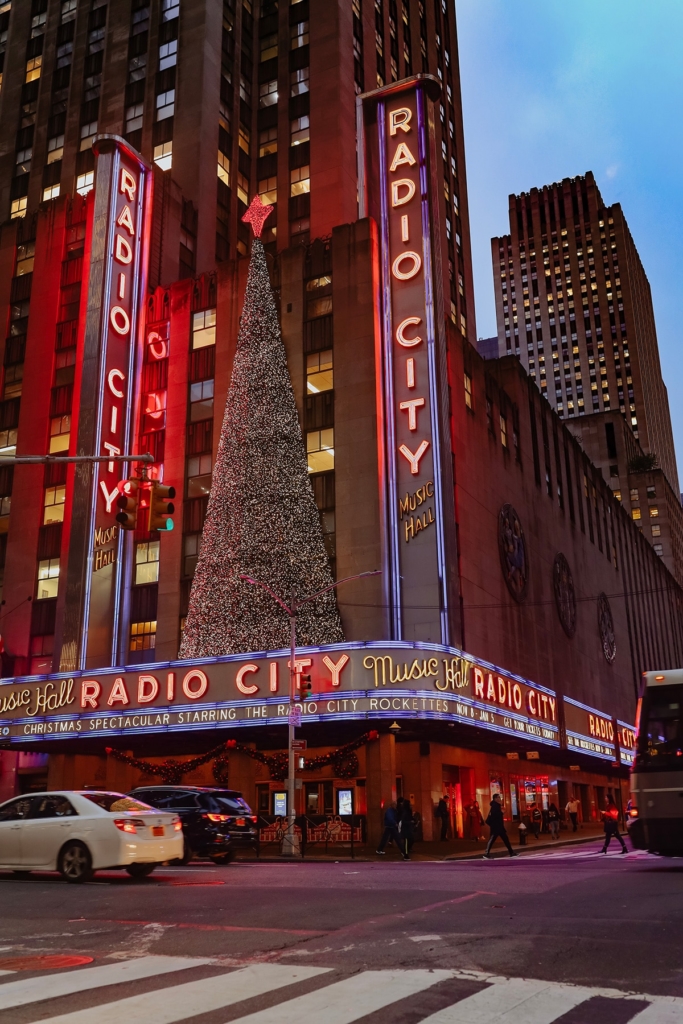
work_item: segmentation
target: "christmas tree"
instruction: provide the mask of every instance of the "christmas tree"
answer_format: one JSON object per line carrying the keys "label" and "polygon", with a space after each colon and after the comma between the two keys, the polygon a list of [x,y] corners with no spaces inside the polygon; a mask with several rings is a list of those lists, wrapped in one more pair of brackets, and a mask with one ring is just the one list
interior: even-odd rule
{"label": "christmas tree", "polygon": [[[261,238],[261,227],[270,210],[256,198],[244,218],[252,223],[254,234],[246,290],[229,390],[214,469],[200,552],[191,591],[188,614],[180,650],[180,658],[208,657],[288,647],[291,629],[286,612],[262,589],[238,578],[243,573],[265,584],[288,605],[293,592],[299,600],[333,583],[307,466],[307,460]],[[297,619],[297,642],[302,645],[320,645],[342,641],[344,636],[333,590],[303,607]]]}

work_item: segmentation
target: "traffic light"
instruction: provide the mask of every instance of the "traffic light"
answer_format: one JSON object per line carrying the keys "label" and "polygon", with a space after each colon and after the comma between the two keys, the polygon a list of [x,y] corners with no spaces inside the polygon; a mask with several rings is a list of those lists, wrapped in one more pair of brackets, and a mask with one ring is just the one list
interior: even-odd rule
{"label": "traffic light", "polygon": [[174,505],[170,499],[174,498],[176,493],[174,487],[165,486],[152,480],[149,498],[148,531],[171,531],[174,525],[171,517],[174,512]]}
{"label": "traffic light", "polygon": [[301,691],[303,699],[309,696],[312,689],[311,675],[302,675],[301,678]]}
{"label": "traffic light", "polygon": [[136,530],[140,497],[140,481],[136,479],[129,479],[119,485],[121,491],[121,495],[117,500],[117,506],[120,510],[116,516],[116,521],[121,525],[122,529],[131,530]]}

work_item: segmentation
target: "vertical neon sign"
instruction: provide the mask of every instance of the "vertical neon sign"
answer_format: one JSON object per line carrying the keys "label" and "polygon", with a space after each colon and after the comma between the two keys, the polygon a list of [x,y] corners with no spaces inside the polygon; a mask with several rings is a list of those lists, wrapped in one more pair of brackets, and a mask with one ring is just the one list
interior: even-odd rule
{"label": "vertical neon sign", "polygon": [[[130,450],[135,396],[134,378],[141,320],[140,309],[145,292],[152,180],[150,166],[123,140],[114,136],[99,136],[94,145],[97,160],[93,238],[79,400],[77,454],[118,455]],[[124,540],[116,526],[118,482],[130,467],[113,460],[95,467],[80,465],[76,469],[66,583],[66,597],[60,669],[83,669],[118,663],[118,651]]]}
{"label": "vertical neon sign", "polygon": [[455,525],[448,420],[445,345],[439,274],[434,271],[439,239],[437,205],[432,202],[434,157],[432,103],[440,93],[439,82],[426,76],[417,76],[358,98],[360,215],[374,215],[380,227],[380,311],[381,385],[378,408],[383,443],[380,447],[380,483],[383,514],[384,567],[390,636],[395,639],[450,643],[457,606],[454,578]]}

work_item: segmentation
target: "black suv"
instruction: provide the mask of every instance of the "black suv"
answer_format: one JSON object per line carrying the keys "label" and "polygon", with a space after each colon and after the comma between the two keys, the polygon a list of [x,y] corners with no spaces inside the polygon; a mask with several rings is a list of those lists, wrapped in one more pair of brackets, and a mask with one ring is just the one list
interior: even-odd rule
{"label": "black suv", "polygon": [[258,846],[257,818],[239,792],[216,787],[176,786],[160,785],[136,788],[129,795],[158,809],[172,810],[181,818],[185,842],[183,863],[187,863],[193,856],[210,859],[217,863],[229,863],[234,857],[237,849]]}

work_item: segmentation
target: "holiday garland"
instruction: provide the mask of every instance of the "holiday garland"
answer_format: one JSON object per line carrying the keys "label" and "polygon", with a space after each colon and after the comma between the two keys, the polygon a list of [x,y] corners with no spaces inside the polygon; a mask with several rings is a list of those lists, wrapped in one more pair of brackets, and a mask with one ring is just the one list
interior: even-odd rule
{"label": "holiday garland", "polygon": [[[107,747],[105,752],[120,762],[147,774],[160,776],[165,784],[176,785],[180,783],[184,775],[213,760],[212,774],[217,782],[227,786],[229,775],[228,749],[244,753],[251,758],[267,766],[274,781],[284,781],[288,773],[288,755],[284,751],[269,755],[233,740],[228,740],[204,754],[185,761],[180,761],[168,759],[158,764],[131,757],[115,748]],[[305,759],[301,770],[309,772],[332,764],[337,778],[348,779],[355,777],[359,771],[359,763],[355,751],[369,742],[376,740],[379,734],[376,730],[370,730],[357,739],[325,754]]]}

